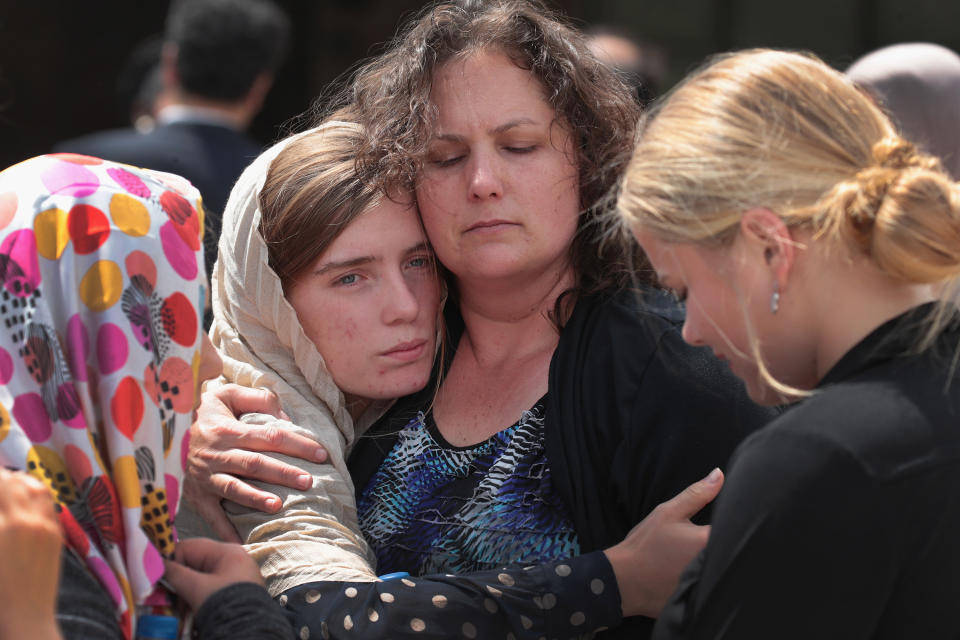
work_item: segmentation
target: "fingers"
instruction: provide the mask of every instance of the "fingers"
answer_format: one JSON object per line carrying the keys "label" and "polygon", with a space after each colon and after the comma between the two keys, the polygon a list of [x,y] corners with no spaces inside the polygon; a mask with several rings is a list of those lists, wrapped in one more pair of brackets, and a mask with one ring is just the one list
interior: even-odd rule
{"label": "fingers", "polygon": [[197,471],[191,480],[196,480],[202,485],[203,475],[199,473],[199,468],[204,468],[209,476],[210,489],[220,497],[232,500],[243,504],[247,495],[270,495],[235,477],[227,479],[227,476],[235,476],[296,489],[305,490],[312,486],[313,478],[310,474],[297,467],[258,452],[235,449],[222,451],[210,450],[199,450],[195,452],[199,462]]}
{"label": "fingers", "polygon": [[276,513],[282,506],[282,502],[279,497],[269,492],[260,489],[232,475],[226,474],[216,474],[210,477],[211,486],[219,496],[245,507],[266,513]]}
{"label": "fingers", "polygon": [[228,384],[219,388],[212,393],[236,415],[254,412],[268,414],[281,419],[288,419],[286,414],[282,411],[278,397],[267,390],[257,389],[252,389],[233,384]]}
{"label": "fingers", "polygon": [[262,584],[262,578],[256,562],[249,556],[241,545],[216,541],[208,538],[191,538],[177,543],[175,554],[175,561],[200,573],[218,576],[221,581],[225,583],[248,581]]}
{"label": "fingers", "polygon": [[0,510],[9,516],[25,523],[29,523],[41,531],[59,536],[59,525],[50,490],[38,479],[24,472],[15,472],[0,468]]}
{"label": "fingers", "polygon": [[236,447],[253,451],[261,451],[278,453],[314,462],[324,462],[328,459],[326,449],[310,438],[275,426],[259,426],[245,425],[246,429],[239,433]]}
{"label": "fingers", "polygon": [[[274,425],[264,426],[245,424],[237,419],[229,406],[221,402],[215,393],[204,393],[197,421],[191,429],[192,446],[205,446],[212,449],[222,451],[235,448],[256,451],[278,453],[318,463],[326,462],[328,457],[327,452],[324,447],[308,437]],[[248,392],[253,390],[243,389]]]}
{"label": "fingers", "polygon": [[678,519],[687,519],[691,517],[716,498],[723,485],[724,476],[720,468],[716,468],[703,479],[689,486],[674,498],[662,505],[663,509]]}
{"label": "fingers", "polygon": [[215,541],[209,538],[198,537],[177,541],[174,557],[177,562],[191,569],[204,573],[211,573],[216,567],[222,554],[222,549],[230,544]]}
{"label": "fingers", "polygon": [[226,451],[219,454],[220,460],[216,471],[223,473],[228,473],[263,482],[304,490],[309,489],[312,485],[312,476],[300,468],[285,462],[258,452],[240,449],[236,450]]}
{"label": "fingers", "polygon": [[[189,590],[189,585],[195,581],[197,571],[168,558],[163,558],[165,569],[163,577],[163,581],[169,584],[175,593],[186,599],[186,595]],[[181,541],[180,544],[187,541]]]}
{"label": "fingers", "polygon": [[210,588],[206,585],[208,581],[202,573],[181,564],[175,561],[164,558],[165,571],[164,580],[182,600],[188,603],[194,611],[198,610],[202,603],[209,594]]}
{"label": "fingers", "polygon": [[241,538],[223,510],[219,499],[208,494],[199,499],[195,496],[185,494],[197,515],[207,523],[217,537],[226,542],[242,543]]}

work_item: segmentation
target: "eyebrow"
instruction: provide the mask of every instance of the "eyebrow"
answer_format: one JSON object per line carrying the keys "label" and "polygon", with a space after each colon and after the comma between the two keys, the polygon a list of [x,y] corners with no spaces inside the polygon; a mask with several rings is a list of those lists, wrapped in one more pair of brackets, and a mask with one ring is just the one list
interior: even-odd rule
{"label": "eyebrow", "polygon": [[335,261],[327,262],[322,265],[314,272],[317,275],[321,275],[336,270],[344,268],[350,268],[374,262],[378,259],[372,256],[371,256],[362,256],[342,261]]}
{"label": "eyebrow", "polygon": [[[331,271],[347,268],[351,268],[379,261],[380,258],[373,256],[360,256],[349,260],[325,262],[314,272],[317,275],[322,275]],[[429,246],[427,242],[422,241],[406,249],[403,255],[408,255],[419,251],[428,250]]]}
{"label": "eyebrow", "polygon": [[[521,117],[507,122],[487,131],[487,133],[493,135],[498,135],[516,127],[524,125],[538,125],[537,121],[531,118]],[[459,142],[463,140],[464,136],[457,134],[448,133],[435,136],[437,140]]]}

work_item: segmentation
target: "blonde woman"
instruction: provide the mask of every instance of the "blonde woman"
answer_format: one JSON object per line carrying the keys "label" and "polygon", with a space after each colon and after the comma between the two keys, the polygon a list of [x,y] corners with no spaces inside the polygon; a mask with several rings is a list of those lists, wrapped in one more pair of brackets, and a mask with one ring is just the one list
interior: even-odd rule
{"label": "blonde woman", "polygon": [[960,192],[936,160],[904,140],[874,103],[839,74],[811,56],[762,50],[723,56],[688,78],[658,109],[644,129],[627,172],[619,208],[649,256],[662,283],[687,299],[684,340],[712,348],[746,383],[752,399],[767,404],[803,399],[798,405],[745,441],[734,456],[705,552],[694,561],[658,622],[656,638],[956,638],[960,628],[955,612],[960,556],[960,381],[957,371],[960,337],[957,308],[948,299],[960,273]]}

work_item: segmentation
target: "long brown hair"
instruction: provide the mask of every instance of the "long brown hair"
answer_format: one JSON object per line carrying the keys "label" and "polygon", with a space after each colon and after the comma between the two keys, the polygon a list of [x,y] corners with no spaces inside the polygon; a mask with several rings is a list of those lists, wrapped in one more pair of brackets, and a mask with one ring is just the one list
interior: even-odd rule
{"label": "long brown hair", "polygon": [[277,273],[285,289],[324,252],[343,230],[358,217],[378,204],[382,196],[379,188],[361,179],[356,170],[355,152],[364,137],[361,126],[353,122],[331,119],[320,128],[290,143],[271,163],[264,186],[258,195],[261,214],[260,231],[268,248],[269,265]]}
{"label": "long brown hair", "polygon": [[[542,85],[547,100],[575,137],[582,216],[569,253],[576,277],[575,294],[587,294],[623,288],[634,282],[634,276],[649,277],[645,256],[629,234],[622,231],[618,217],[607,215],[613,204],[611,194],[623,172],[632,149],[640,107],[631,90],[588,50],[583,35],[559,16],[535,0],[459,0],[434,3],[406,25],[384,53],[360,67],[338,104],[352,103],[367,134],[358,151],[358,164],[366,179],[405,192],[413,191],[435,125],[436,109],[429,99],[436,70],[449,61],[487,50],[502,51],[519,67],[530,71]],[[561,312],[562,295],[555,310],[557,319],[565,317]]]}

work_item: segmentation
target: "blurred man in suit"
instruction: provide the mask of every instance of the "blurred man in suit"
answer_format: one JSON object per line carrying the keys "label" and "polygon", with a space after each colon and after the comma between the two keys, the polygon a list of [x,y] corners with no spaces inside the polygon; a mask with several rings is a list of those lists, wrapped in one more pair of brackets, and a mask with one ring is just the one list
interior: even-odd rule
{"label": "blurred man in suit", "polygon": [[167,19],[160,65],[161,89],[156,98],[156,127],[145,133],[132,128],[99,132],[61,143],[55,147],[55,151],[79,153],[182,175],[201,191],[206,215],[205,243],[208,278],[216,257],[216,247],[221,228],[222,211],[234,182],[249,162],[259,154],[262,147],[244,133],[261,107],[288,46],[290,29],[289,18],[271,0],[181,0],[173,5]]}

